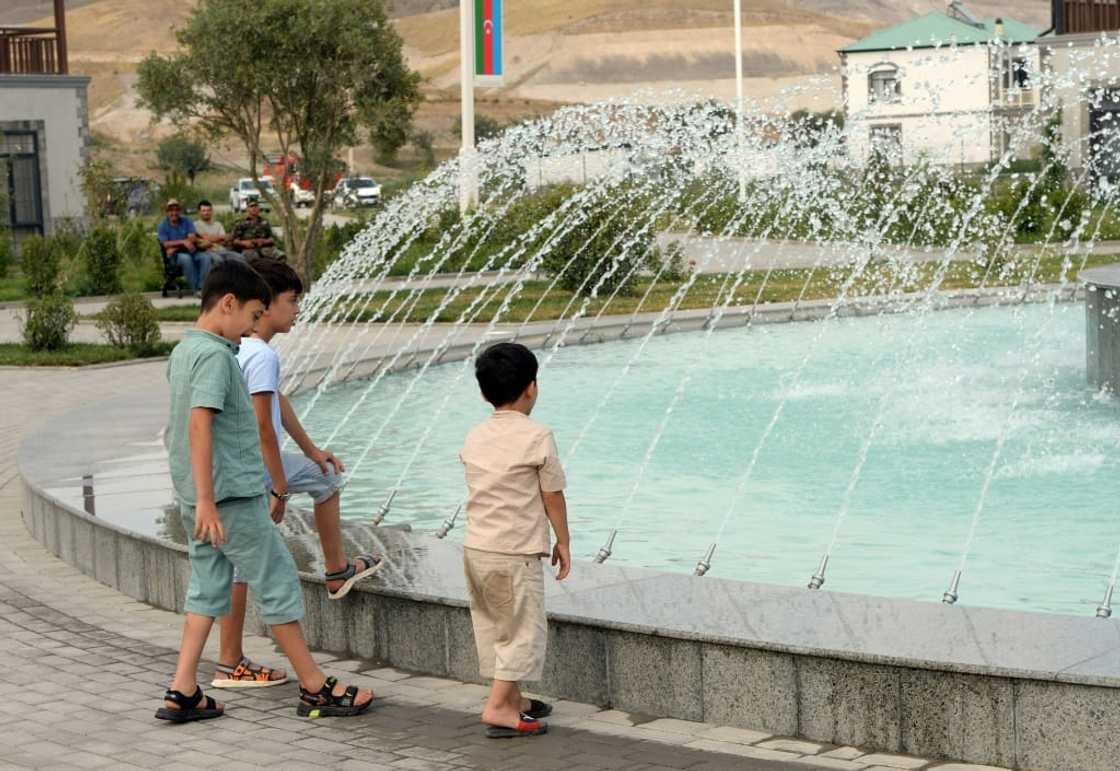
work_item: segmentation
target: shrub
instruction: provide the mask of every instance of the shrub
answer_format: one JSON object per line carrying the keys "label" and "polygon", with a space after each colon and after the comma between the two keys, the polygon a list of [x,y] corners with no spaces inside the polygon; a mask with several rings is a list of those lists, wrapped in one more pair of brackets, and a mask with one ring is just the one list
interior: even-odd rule
{"label": "shrub", "polygon": [[0,232],[0,278],[4,278],[8,275],[13,258],[13,245],[7,233]]}
{"label": "shrub", "polygon": [[68,343],[69,335],[78,320],[72,300],[57,291],[27,304],[22,333],[25,344],[33,351],[54,351],[63,349]]}
{"label": "shrub", "polygon": [[139,353],[151,352],[161,341],[157,311],[150,301],[140,293],[129,293],[116,298],[98,315],[97,327],[106,337],[109,343],[115,347],[131,349]]}
{"label": "shrub", "polygon": [[130,220],[121,230],[118,239],[118,246],[123,263],[122,282],[126,292],[159,290],[163,284],[163,257],[149,226],[139,219]]}
{"label": "shrub", "polygon": [[83,279],[81,288],[82,294],[101,295],[117,294],[122,290],[121,281],[121,253],[118,246],[116,232],[109,227],[99,226],[89,233],[83,241],[80,253]]}
{"label": "shrub", "polygon": [[641,267],[648,266],[654,253],[654,238],[652,230],[640,217],[648,201],[631,199],[623,184],[603,192],[607,201],[628,201],[614,207],[591,204],[590,214],[556,240],[543,259],[542,267],[547,274],[558,278],[557,284],[563,289],[587,296],[617,292],[624,295],[632,293],[636,275]]}
{"label": "shrub", "polygon": [[28,293],[36,297],[42,297],[59,290],[61,282],[61,268],[57,252],[50,248],[49,242],[41,236],[34,235],[25,239],[21,245],[21,268]]}

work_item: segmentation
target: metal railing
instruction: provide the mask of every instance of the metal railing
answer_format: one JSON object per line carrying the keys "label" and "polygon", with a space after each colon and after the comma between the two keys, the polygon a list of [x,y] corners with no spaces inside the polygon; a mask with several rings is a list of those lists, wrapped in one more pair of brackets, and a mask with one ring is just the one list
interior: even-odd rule
{"label": "metal railing", "polygon": [[1112,31],[1120,31],[1120,0],[1052,0],[1052,23],[1057,34],[1070,34]]}
{"label": "metal railing", "polygon": [[60,37],[55,29],[0,27],[0,74],[67,74],[66,58],[62,46]]}

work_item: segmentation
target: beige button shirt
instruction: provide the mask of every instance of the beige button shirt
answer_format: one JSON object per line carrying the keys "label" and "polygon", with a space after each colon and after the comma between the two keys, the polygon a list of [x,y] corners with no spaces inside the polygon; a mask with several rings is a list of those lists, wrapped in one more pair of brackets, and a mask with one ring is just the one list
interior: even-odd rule
{"label": "beige button shirt", "polygon": [[550,528],[540,493],[564,490],[566,481],[551,430],[517,411],[497,411],[468,434],[459,457],[464,465],[468,490],[466,547],[483,551],[511,554],[550,555]]}

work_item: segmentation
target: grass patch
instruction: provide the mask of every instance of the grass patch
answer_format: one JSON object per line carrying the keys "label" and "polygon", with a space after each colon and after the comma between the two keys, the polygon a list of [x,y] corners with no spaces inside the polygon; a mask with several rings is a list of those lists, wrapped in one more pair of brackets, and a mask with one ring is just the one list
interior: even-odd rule
{"label": "grass patch", "polygon": [[[832,269],[797,269],[747,272],[731,298],[731,306],[831,298],[837,296],[851,276],[851,267]],[[987,268],[968,262],[953,262],[938,287],[943,290],[1059,282],[1065,263],[1062,255],[1044,256],[1035,267],[1034,259]],[[402,290],[392,297],[391,291],[382,291],[347,302],[341,321],[366,323],[386,320],[420,322],[428,319],[446,298],[448,289],[428,289],[417,295]],[[585,300],[557,287],[548,292],[549,281],[528,281],[501,318],[505,322],[522,322],[528,319],[543,321],[569,317],[580,309]],[[938,270],[936,262],[914,265],[900,278],[888,263],[874,263],[852,282],[848,297],[866,297],[898,292],[918,292],[931,287]],[[437,322],[455,322],[476,302],[482,303],[468,314],[478,320],[490,320],[504,301],[512,286],[492,288],[474,287],[463,291],[435,316]],[[662,281],[651,287],[649,279],[637,281],[634,293],[611,300],[608,311],[613,315],[660,311],[667,307],[683,282]],[[727,274],[707,274],[698,276],[678,307],[683,310],[708,308],[724,303],[735,278]],[[595,316],[606,305],[610,295],[589,299],[584,317]],[[1089,257],[1085,267],[1114,263],[1116,256],[1102,255]],[[1077,256],[1066,273],[1066,280],[1074,279],[1082,258]]]}
{"label": "grass patch", "polygon": [[119,348],[105,344],[83,343],[74,343],[59,351],[32,351],[22,344],[10,343],[0,343],[0,366],[59,366],[74,367],[164,356],[168,355],[175,346],[175,342],[161,342],[151,351],[140,354],[132,350]]}
{"label": "grass patch", "polygon": [[27,295],[22,277],[8,277],[4,278],[0,278],[0,302],[5,302],[20,301],[26,299]]}

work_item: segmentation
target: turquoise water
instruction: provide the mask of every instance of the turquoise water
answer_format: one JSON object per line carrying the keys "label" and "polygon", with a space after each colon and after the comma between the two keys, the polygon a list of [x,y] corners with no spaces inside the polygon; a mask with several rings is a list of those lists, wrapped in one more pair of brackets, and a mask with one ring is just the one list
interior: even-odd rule
{"label": "turquoise water", "polygon": [[[1103,594],[1120,538],[1120,404],[1096,394],[1085,385],[1084,307],[1072,304],[937,312],[924,317],[894,316],[779,325],[665,336],[652,340],[567,462],[574,554],[591,558],[613,527],[620,530],[612,561],[688,573],[722,530],[710,575],[803,587],[827,546],[854,466],[876,417],[882,418],[833,549],[826,589],[938,601],[958,563],[997,440],[1007,433],[961,583],[961,604],[1091,614]],[[369,517],[396,482],[425,429],[435,426],[403,484],[388,520],[433,530],[455,509],[465,491],[457,454],[466,431],[489,412],[460,363],[432,368],[385,430],[345,492],[344,511],[348,518]],[[600,399],[638,348],[635,341],[562,349],[540,377],[541,397],[534,417],[554,428],[562,455],[567,455]],[[384,379],[331,446],[344,460],[357,458],[416,373],[402,373]],[[313,436],[326,436],[368,382],[337,386],[319,402],[307,421]],[[641,462],[686,367],[694,371],[629,509],[623,510]],[[783,402],[781,414],[740,497],[734,493],[767,425]],[[438,408],[449,391],[452,400],[441,414]]]}

